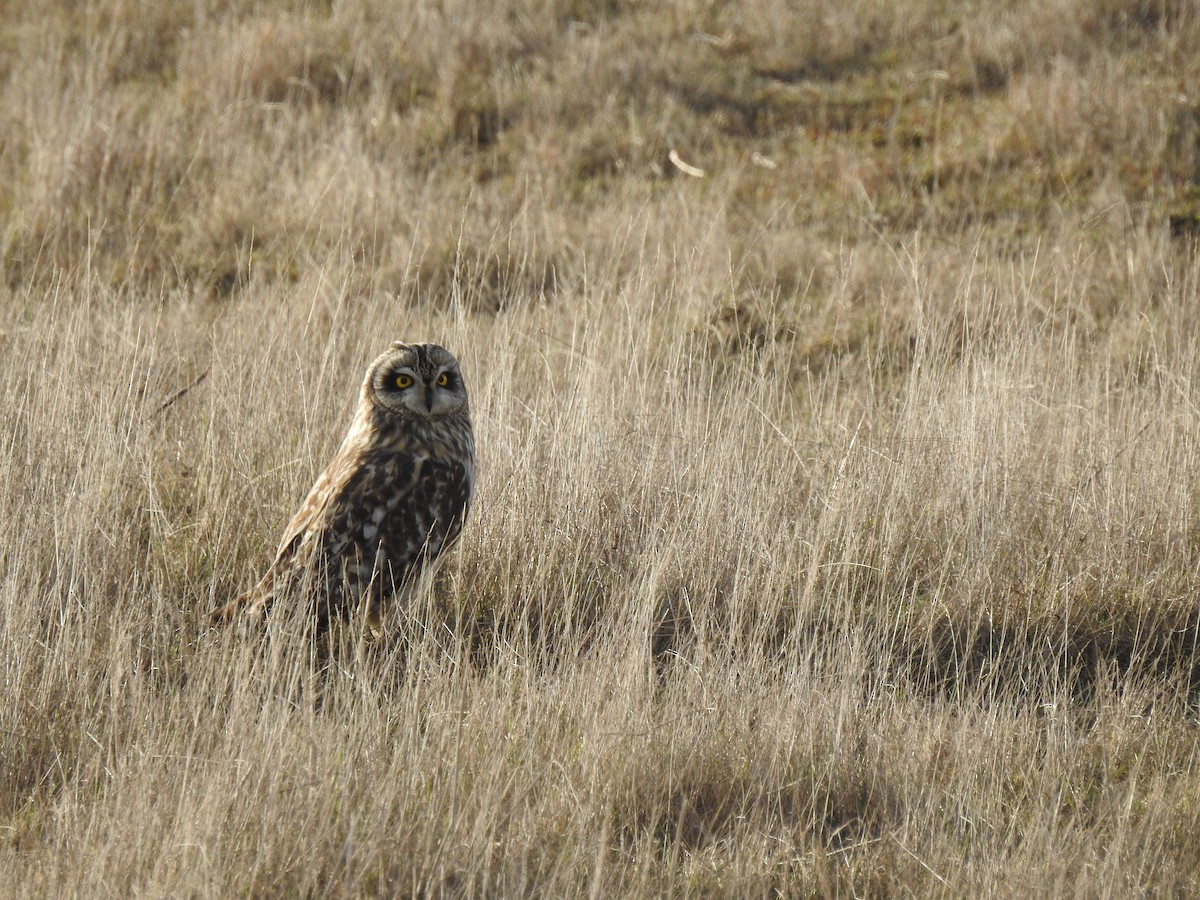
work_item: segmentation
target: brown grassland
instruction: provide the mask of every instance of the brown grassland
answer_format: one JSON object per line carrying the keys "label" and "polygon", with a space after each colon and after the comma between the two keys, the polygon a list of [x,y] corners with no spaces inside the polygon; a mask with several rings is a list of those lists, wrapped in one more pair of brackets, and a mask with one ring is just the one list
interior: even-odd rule
{"label": "brown grassland", "polygon": [[[0,9],[0,894],[11,896],[987,896],[1185,894],[1200,891],[1200,262],[1200,6],[1193,0],[753,0],[201,1],[12,0]],[[433,589],[374,642],[347,640],[323,660],[283,616],[261,637],[208,628],[206,614],[260,574],[287,519],[341,438],[366,361],[398,337],[439,340],[459,354],[471,393],[481,467],[474,515]]]}

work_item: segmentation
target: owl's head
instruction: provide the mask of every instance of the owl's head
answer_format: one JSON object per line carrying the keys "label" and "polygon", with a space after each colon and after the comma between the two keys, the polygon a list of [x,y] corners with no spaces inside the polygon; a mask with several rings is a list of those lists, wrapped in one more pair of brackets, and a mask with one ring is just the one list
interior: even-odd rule
{"label": "owl's head", "polygon": [[456,358],[440,345],[429,343],[407,343],[396,341],[369,366],[363,386],[363,396],[386,411],[405,419],[416,417],[434,418],[467,411],[467,392]]}

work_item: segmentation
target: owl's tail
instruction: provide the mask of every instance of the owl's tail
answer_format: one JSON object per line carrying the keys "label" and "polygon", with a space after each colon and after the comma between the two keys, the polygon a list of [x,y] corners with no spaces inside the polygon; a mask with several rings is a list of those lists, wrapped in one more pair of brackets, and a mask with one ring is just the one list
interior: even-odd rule
{"label": "owl's tail", "polygon": [[269,591],[264,591],[261,584],[241,594],[232,601],[212,611],[209,616],[209,620],[212,625],[223,625],[239,620],[250,622],[261,622],[265,620],[265,616],[270,603],[271,596]]}

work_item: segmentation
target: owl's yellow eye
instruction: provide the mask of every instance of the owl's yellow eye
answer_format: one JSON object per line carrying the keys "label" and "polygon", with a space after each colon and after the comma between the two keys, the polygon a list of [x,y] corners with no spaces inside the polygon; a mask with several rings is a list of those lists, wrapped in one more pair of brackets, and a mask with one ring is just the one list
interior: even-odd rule
{"label": "owl's yellow eye", "polygon": [[395,386],[399,389],[405,389],[409,387],[413,384],[413,380],[411,376],[405,373],[399,373],[395,379]]}
{"label": "owl's yellow eye", "polygon": [[449,382],[449,378],[448,374],[443,372],[437,377],[436,384],[440,387],[444,387],[448,386]]}

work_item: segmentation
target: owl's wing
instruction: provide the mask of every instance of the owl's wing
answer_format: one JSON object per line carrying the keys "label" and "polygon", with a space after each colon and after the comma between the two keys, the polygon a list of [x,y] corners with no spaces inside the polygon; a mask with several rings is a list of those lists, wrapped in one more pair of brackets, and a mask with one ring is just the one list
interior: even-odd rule
{"label": "owl's wing", "polygon": [[257,619],[263,618],[275,596],[275,589],[279,581],[291,571],[304,566],[323,542],[322,535],[329,529],[332,512],[338,504],[338,500],[358,472],[343,452],[339,452],[314,483],[301,506],[286,527],[274,560],[261,580],[229,603],[210,613],[210,621],[215,624],[232,621],[247,612]]}

